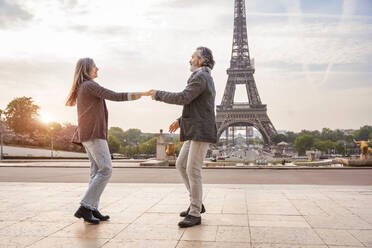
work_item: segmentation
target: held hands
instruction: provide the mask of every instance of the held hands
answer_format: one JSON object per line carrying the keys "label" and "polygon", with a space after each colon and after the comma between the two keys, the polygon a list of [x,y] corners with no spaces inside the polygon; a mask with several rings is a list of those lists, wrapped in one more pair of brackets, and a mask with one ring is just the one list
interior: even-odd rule
{"label": "held hands", "polygon": [[143,96],[151,96],[153,100],[155,100],[155,96],[157,91],[155,90],[150,90],[146,92],[134,92],[130,93],[130,100],[137,100],[141,98]]}
{"label": "held hands", "polygon": [[154,99],[155,101],[155,98],[157,90],[150,90],[148,91],[143,93],[143,96],[151,96],[153,101]]}
{"label": "held hands", "polygon": [[172,133],[176,131],[179,127],[179,123],[178,120],[174,121],[169,127],[169,132]]}

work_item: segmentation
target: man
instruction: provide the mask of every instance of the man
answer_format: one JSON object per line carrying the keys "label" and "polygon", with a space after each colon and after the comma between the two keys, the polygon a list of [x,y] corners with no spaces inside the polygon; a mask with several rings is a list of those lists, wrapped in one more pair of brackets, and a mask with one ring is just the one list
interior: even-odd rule
{"label": "man", "polygon": [[217,143],[217,131],[215,121],[215,89],[213,80],[211,74],[214,64],[213,56],[211,50],[205,47],[198,47],[192,56],[190,63],[190,70],[193,72],[187,82],[187,86],[182,92],[174,93],[164,91],[150,90],[147,94],[152,96],[153,100],[161,101],[171,104],[183,105],[183,109],[182,116],[172,123],[169,128],[170,133],[175,132],[180,126],[180,140],[184,142],[178,158],[176,162],[176,167],[179,171],[190,196],[190,207],[185,211],[181,212],[180,216],[186,218],[177,224],[181,227],[189,227],[201,224],[201,213],[206,212],[202,202],[202,178],[201,173],[203,162],[210,143]]}

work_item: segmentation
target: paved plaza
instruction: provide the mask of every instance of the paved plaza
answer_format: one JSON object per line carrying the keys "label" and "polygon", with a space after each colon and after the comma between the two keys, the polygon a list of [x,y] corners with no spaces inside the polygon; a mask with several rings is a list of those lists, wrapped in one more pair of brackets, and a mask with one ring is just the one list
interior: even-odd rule
{"label": "paved plaza", "polygon": [[202,225],[186,229],[178,228],[177,223],[181,219],[177,214],[188,206],[187,194],[182,184],[135,184],[113,183],[108,184],[101,201],[101,211],[111,215],[111,220],[97,225],[90,225],[72,216],[77,208],[79,201],[87,188],[87,183],[18,183],[0,182],[0,247],[43,247],[54,248],[61,247],[88,248],[103,247],[107,248],[118,247],[173,247],[186,248],[209,247],[300,248],[337,248],[372,247],[372,186],[331,186],[309,185],[208,184],[204,185],[204,202],[207,212],[202,215]]}

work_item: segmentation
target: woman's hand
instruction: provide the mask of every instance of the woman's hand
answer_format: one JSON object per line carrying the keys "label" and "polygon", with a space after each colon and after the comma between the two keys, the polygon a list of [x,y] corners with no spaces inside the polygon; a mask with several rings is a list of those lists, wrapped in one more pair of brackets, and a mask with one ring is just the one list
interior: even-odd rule
{"label": "woman's hand", "polygon": [[144,93],[136,92],[132,92],[134,93],[130,93],[130,99],[128,100],[138,100],[143,94]]}
{"label": "woman's hand", "polygon": [[169,128],[169,132],[172,133],[176,131],[179,127],[179,123],[177,119],[176,121],[175,121],[171,124]]}

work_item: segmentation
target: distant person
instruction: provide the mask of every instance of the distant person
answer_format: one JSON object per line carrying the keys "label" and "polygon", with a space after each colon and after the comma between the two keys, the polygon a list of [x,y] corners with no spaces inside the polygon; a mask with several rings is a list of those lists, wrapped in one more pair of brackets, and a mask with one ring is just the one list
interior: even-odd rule
{"label": "distant person", "polygon": [[181,227],[189,227],[201,224],[201,213],[205,212],[205,208],[202,202],[202,171],[203,161],[206,155],[209,145],[217,142],[217,132],[215,118],[215,89],[214,82],[211,76],[211,71],[215,63],[213,59],[212,51],[205,47],[198,47],[191,57],[190,64],[190,70],[193,72],[187,82],[187,86],[182,92],[174,93],[164,91],[150,90],[147,94],[152,96],[153,100],[161,101],[171,104],[183,105],[183,109],[182,116],[170,125],[169,130],[171,133],[176,131],[180,126],[180,140],[184,142],[176,162],[176,167],[179,171],[190,196],[190,205],[188,209],[180,213],[180,217],[186,217],[182,221],[177,224]]}
{"label": "distant person", "polygon": [[90,171],[90,180],[88,189],[85,195],[81,201],[79,209],[73,214],[78,218],[82,218],[86,221],[93,224],[97,224],[101,221],[109,220],[109,216],[105,216],[100,213],[98,208],[101,195],[111,177],[112,171],[111,157],[107,141],[108,135],[108,114],[105,99],[113,101],[122,101],[135,100],[141,97],[141,93],[118,93],[100,86],[97,82],[93,81],[97,76],[98,69],[92,58],[82,58],[77,61],[72,87],[66,102],[66,106],[73,106],[77,105],[78,125],[73,137],[72,142],[84,146],[91,164]]}

